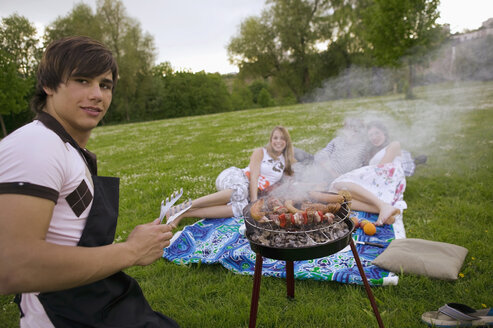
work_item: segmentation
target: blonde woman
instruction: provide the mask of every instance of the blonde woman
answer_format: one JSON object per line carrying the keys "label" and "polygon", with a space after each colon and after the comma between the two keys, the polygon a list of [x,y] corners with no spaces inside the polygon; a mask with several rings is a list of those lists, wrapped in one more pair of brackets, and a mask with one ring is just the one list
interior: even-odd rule
{"label": "blonde woman", "polygon": [[[216,186],[217,192],[193,200],[191,208],[176,219],[170,224],[176,227],[179,223],[181,219],[188,217],[207,218],[217,218],[240,217],[243,215],[243,209],[249,202],[253,202],[257,200],[259,192],[265,190],[281,180],[284,175],[290,176],[293,174],[292,165],[294,162],[294,153],[291,139],[288,130],[281,126],[276,126],[271,132],[269,141],[267,145],[263,147],[255,149],[252,153],[248,167],[242,169],[235,167],[231,167],[220,173],[216,180]],[[173,207],[167,215],[173,214]]]}

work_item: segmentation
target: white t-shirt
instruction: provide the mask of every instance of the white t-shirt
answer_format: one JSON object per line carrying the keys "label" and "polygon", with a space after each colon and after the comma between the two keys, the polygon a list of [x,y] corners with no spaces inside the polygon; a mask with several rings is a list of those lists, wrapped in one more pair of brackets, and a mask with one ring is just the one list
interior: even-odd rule
{"label": "white t-shirt", "polygon": [[316,164],[324,166],[335,171],[339,175],[343,174],[363,166],[367,155],[367,145],[364,140],[358,139],[350,139],[340,136],[338,136],[328,143],[325,148],[317,152],[314,156],[314,160]]}
{"label": "white t-shirt", "polygon": [[[80,238],[92,205],[94,190],[91,177],[83,158],[75,148],[67,142],[63,141],[59,135],[39,121],[35,120],[10,134],[0,142],[0,193],[24,194],[48,199],[56,202],[53,214],[46,236],[46,241],[51,243],[72,246],[76,246]],[[37,293],[23,293],[21,301],[21,307],[25,316],[21,320],[21,327],[53,327],[38,299]]]}
{"label": "white t-shirt", "polygon": [[[261,191],[265,189],[279,181],[280,181],[283,175],[285,167],[285,159],[282,153],[277,159],[272,158],[269,154],[265,148],[263,148],[263,158],[260,167],[260,172],[258,182],[258,187]],[[243,170],[247,176],[249,176],[250,170],[249,166]]]}

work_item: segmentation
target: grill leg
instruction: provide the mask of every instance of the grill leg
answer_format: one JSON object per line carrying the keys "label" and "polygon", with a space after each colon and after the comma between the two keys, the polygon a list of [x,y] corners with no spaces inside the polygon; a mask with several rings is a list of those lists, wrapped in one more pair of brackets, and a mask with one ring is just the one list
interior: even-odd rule
{"label": "grill leg", "polygon": [[249,328],[253,328],[256,327],[256,322],[258,306],[259,295],[262,272],[263,257],[258,253],[256,253],[256,258],[254,276],[254,281],[252,293],[251,306],[250,313]]}
{"label": "grill leg", "polygon": [[287,297],[290,298],[294,298],[294,265],[293,261],[286,261],[286,275],[287,293]]}
{"label": "grill leg", "polygon": [[384,328],[384,326],[379,312],[372,292],[362,265],[359,256],[357,252],[356,247],[352,238],[350,238],[350,246],[357,264],[359,271],[361,276],[369,299],[376,318],[379,326],[380,328]]}

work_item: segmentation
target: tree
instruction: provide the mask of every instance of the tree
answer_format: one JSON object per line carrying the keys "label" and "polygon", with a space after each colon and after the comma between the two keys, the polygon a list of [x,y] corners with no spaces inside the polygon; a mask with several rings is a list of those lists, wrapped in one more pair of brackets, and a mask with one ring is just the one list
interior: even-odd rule
{"label": "tree", "polygon": [[22,77],[27,78],[33,76],[39,60],[41,56],[41,51],[37,46],[39,41],[36,37],[36,29],[27,18],[15,14],[2,20],[1,35],[1,48],[6,51],[11,59],[17,66]]}
{"label": "tree", "polygon": [[238,110],[250,108],[253,108],[255,105],[253,101],[253,95],[251,91],[248,87],[244,85],[243,81],[240,79],[235,79],[232,90],[231,95],[232,106],[233,110]]}
{"label": "tree", "polygon": [[[158,74],[156,78],[161,80],[162,88],[159,90],[160,96],[159,108],[160,118],[178,117],[207,114],[228,111],[232,109],[231,97],[223,80],[218,73],[206,73],[203,71],[197,73],[193,73],[184,71],[163,75],[161,70],[154,70]],[[166,70],[166,66],[162,67]]]}
{"label": "tree", "polygon": [[366,41],[370,52],[374,57],[377,63],[382,66],[395,67],[407,66],[408,70],[407,79],[406,98],[413,98],[412,88],[415,64],[419,63],[427,52],[442,42],[443,38],[443,29],[435,22],[439,16],[437,9],[440,0],[373,0],[370,4],[362,13],[361,28],[362,36]]}
{"label": "tree", "polygon": [[248,87],[251,92],[252,96],[252,99],[255,104],[258,104],[258,100],[260,92],[264,89],[266,89],[268,88],[268,84],[266,82],[260,81],[253,81]]}
{"label": "tree", "polygon": [[40,52],[37,46],[38,40],[35,36],[37,31],[30,22],[24,17],[15,14],[7,18],[3,18],[0,27],[0,125],[4,136],[8,133],[3,119],[3,115],[16,114],[29,109],[27,99],[34,87],[34,74]]}
{"label": "tree", "polygon": [[151,82],[151,70],[155,56],[154,38],[149,33],[143,33],[139,22],[127,16],[123,3],[119,0],[98,0],[97,16],[99,20],[105,22],[105,27],[103,37],[103,42],[109,46],[113,51],[119,65],[119,72],[121,79],[115,94],[117,108],[116,109],[124,120],[129,121],[132,117],[137,117],[145,111],[146,88]]}
{"label": "tree", "polygon": [[250,17],[241,23],[238,36],[232,38],[228,46],[228,55],[231,62],[240,68],[240,74],[249,76],[274,79],[278,85],[283,85],[291,90],[298,100],[316,84],[312,79],[313,72],[317,70],[318,58],[320,51],[317,46],[331,38],[331,17],[335,8],[330,0],[267,0],[268,6],[259,17]]}
{"label": "tree", "polygon": [[20,76],[18,67],[13,61],[9,60],[8,56],[3,49],[0,52],[0,125],[4,136],[8,135],[3,118],[3,115],[19,113],[27,108],[28,103],[26,99],[26,96],[29,91],[29,81]]}
{"label": "tree", "polygon": [[128,121],[142,118],[145,114],[146,100],[150,97],[149,93],[152,88],[152,76],[151,71],[155,56],[154,40],[152,36],[142,31],[140,23],[127,15],[126,10],[121,0],[97,0],[96,14],[92,11],[91,7],[85,4],[78,4],[67,16],[59,18],[46,29],[45,38],[47,43],[59,38],[71,35],[85,35],[101,41],[111,49],[119,66],[119,74],[120,78],[112,102],[112,108],[104,118],[104,122],[113,121]]}
{"label": "tree", "polygon": [[82,35],[91,37],[97,40],[102,40],[103,36],[103,26],[96,15],[95,16],[92,9],[88,4],[80,3],[75,5],[71,12],[68,13],[67,16],[58,18],[52,23],[46,27],[44,35],[45,45],[46,46],[53,41],[71,35]]}
{"label": "tree", "polygon": [[263,88],[259,93],[258,97],[257,102],[262,108],[273,106],[274,106],[274,102],[269,91],[265,88]]}

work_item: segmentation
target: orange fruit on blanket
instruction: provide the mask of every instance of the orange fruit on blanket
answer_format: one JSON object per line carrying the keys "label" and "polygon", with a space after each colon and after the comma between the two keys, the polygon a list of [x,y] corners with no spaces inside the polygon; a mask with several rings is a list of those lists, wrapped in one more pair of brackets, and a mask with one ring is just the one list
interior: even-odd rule
{"label": "orange fruit on blanket", "polygon": [[371,222],[367,220],[361,220],[359,226],[359,227],[363,229],[366,224]]}
{"label": "orange fruit on blanket", "polygon": [[373,223],[369,222],[365,224],[363,228],[364,233],[371,236],[372,234],[373,236],[376,232],[376,227]]}

